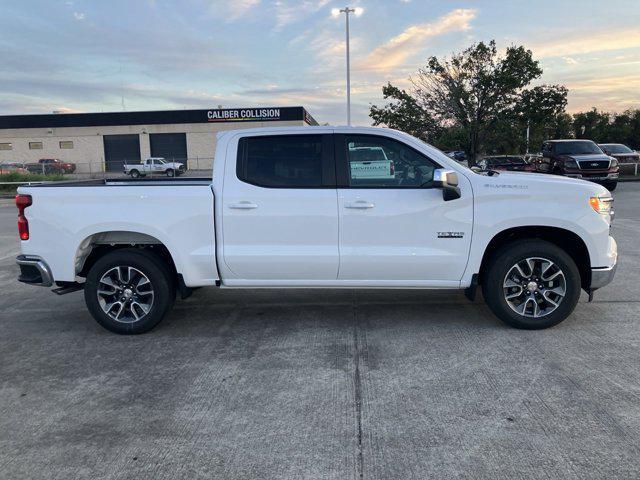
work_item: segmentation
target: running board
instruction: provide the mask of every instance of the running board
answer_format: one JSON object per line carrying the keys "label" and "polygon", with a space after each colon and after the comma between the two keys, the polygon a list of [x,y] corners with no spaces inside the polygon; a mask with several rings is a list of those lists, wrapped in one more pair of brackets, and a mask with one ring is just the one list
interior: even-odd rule
{"label": "running board", "polygon": [[84,284],[76,282],[57,282],[58,288],[52,289],[52,292],[58,295],[63,295],[85,289],[84,288]]}

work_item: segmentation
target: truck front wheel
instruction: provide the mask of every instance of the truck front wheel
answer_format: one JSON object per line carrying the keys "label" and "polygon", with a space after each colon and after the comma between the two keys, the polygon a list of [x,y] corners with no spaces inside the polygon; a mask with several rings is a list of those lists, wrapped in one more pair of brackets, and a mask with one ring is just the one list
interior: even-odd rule
{"label": "truck front wheel", "polygon": [[568,317],[573,311],[579,299],[581,287],[581,278],[576,264],[566,252],[550,242],[536,239],[516,241],[503,247],[499,253],[493,257],[484,277],[482,287],[486,303],[496,316],[513,327],[524,329],[542,329],[556,325]]}
{"label": "truck front wheel", "polygon": [[94,264],[88,273],[84,289],[85,302],[94,319],[106,329],[119,334],[138,334],[147,332],[156,326],[166,315],[175,302],[175,283],[167,265],[154,253],[143,250],[126,248],[114,251],[105,255]]}

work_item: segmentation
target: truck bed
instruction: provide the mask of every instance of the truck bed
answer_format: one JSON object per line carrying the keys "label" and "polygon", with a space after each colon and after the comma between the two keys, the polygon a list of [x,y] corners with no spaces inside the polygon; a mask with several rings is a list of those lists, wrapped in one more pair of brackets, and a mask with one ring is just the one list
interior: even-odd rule
{"label": "truck bed", "polygon": [[211,177],[192,177],[183,179],[169,178],[159,178],[141,179],[121,178],[105,179],[77,180],[37,183],[37,182],[24,185],[26,187],[32,188],[37,187],[45,187],[49,188],[58,187],[85,187],[118,186],[196,186],[209,185],[213,182]]}

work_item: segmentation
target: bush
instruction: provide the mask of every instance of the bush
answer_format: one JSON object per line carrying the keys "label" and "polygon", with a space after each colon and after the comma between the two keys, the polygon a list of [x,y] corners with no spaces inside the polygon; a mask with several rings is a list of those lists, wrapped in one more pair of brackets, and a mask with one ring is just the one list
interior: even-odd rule
{"label": "bush", "polygon": [[60,181],[64,179],[63,175],[57,174],[48,175],[36,174],[9,173],[7,174],[0,174],[0,193],[5,194],[15,194],[17,189],[18,185],[2,185],[3,182],[21,182]]}

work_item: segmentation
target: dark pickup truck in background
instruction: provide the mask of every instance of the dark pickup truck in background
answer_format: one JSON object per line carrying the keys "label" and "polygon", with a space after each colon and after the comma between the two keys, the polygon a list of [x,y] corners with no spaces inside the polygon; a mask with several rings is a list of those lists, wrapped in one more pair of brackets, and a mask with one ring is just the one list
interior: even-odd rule
{"label": "dark pickup truck in background", "polygon": [[51,174],[66,174],[75,172],[76,166],[74,163],[64,162],[58,159],[50,158],[44,158],[35,163],[26,164],[26,168],[30,173]]}
{"label": "dark pickup truck in background", "polygon": [[587,180],[601,184],[610,191],[614,190],[617,185],[619,174],[618,160],[606,154],[594,141],[587,140],[566,139],[568,140],[551,140],[543,142],[542,156],[538,161],[537,171]]}

